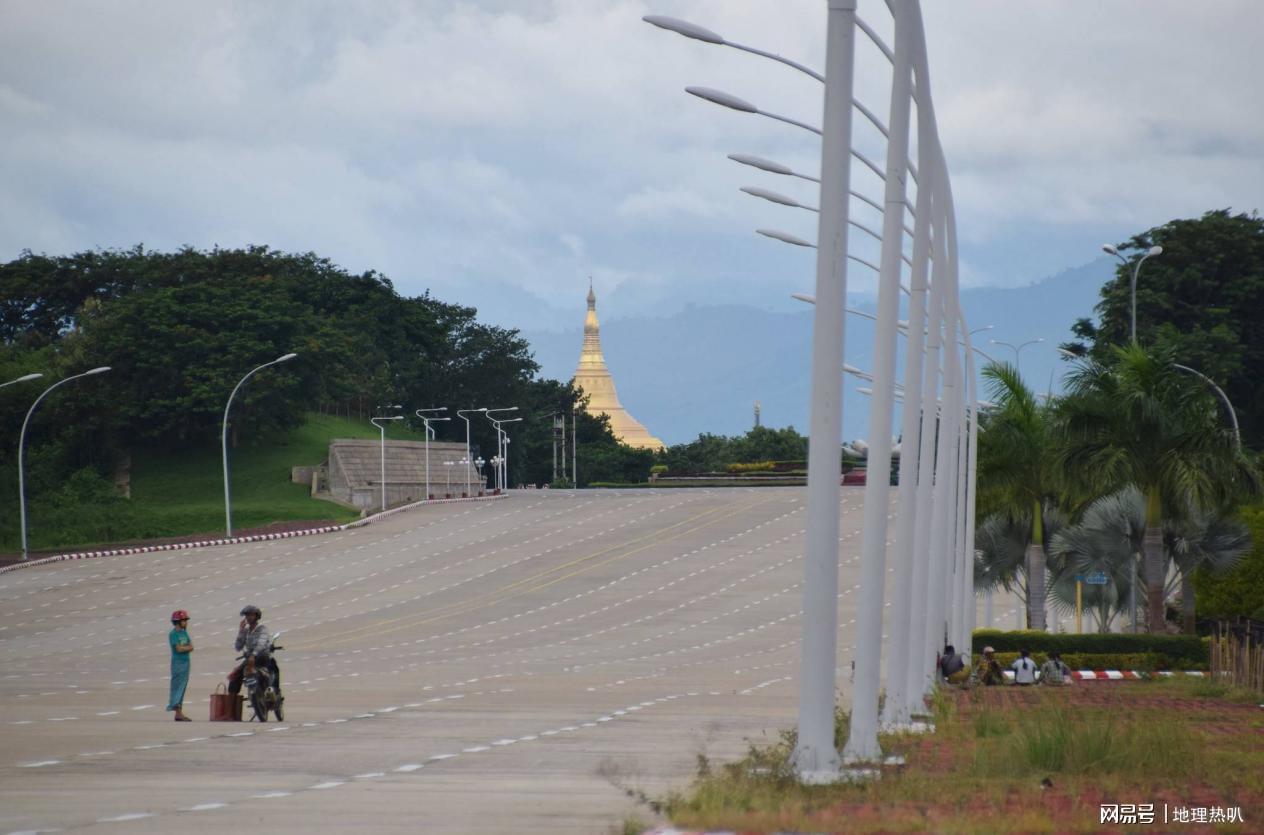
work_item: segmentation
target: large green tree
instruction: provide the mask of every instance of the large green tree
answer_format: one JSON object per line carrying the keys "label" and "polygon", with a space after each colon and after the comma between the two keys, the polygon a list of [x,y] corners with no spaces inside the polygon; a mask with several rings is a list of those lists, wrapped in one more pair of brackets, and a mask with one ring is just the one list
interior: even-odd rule
{"label": "large green tree", "polygon": [[1087,351],[1098,362],[1111,363],[1111,347],[1129,342],[1130,287],[1134,263],[1154,244],[1164,247],[1161,255],[1147,259],[1140,272],[1137,287],[1137,339],[1142,344],[1170,351],[1174,361],[1198,370],[1220,384],[1237,410],[1246,444],[1255,449],[1264,448],[1264,388],[1257,383],[1264,372],[1264,328],[1259,325],[1264,312],[1264,219],[1255,212],[1234,214],[1226,209],[1208,212],[1200,218],[1174,220],[1141,233],[1117,247],[1130,263],[1118,265],[1115,279],[1103,286],[1096,310],[1100,323],[1082,318],[1072,329],[1078,339],[1064,346],[1076,352]]}
{"label": "large green tree", "polygon": [[1112,348],[1108,361],[1085,360],[1069,376],[1069,394],[1056,405],[1056,464],[1063,480],[1086,493],[1105,495],[1133,485],[1145,499],[1145,531],[1143,539],[1143,562],[1150,632],[1164,630],[1164,605],[1166,566],[1162,528],[1164,521],[1184,518],[1192,510],[1200,512],[1229,508],[1244,496],[1258,492],[1258,474],[1217,411],[1217,403],[1205,385],[1175,368],[1171,349],[1146,350],[1137,344]]}

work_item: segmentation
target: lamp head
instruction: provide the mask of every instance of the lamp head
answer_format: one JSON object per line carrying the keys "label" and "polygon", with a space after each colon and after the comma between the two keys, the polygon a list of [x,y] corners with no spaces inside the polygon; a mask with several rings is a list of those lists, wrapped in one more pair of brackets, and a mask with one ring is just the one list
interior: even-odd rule
{"label": "lamp head", "polygon": [[805,247],[814,247],[815,245],[808,241],[793,235],[778,230],[766,229],[757,229],[756,233],[790,244]]}
{"label": "lamp head", "polygon": [[111,367],[106,366],[104,367],[98,367],[85,372],[85,376],[98,374],[110,371]]}
{"label": "lamp head", "polygon": [[721,91],[705,87],[691,86],[686,88],[686,92],[716,104],[746,113],[755,113],[758,109],[752,104],[737,97]]}
{"label": "lamp head", "polygon": [[802,293],[792,293],[790,298],[810,304],[815,304],[816,300],[814,295]]}
{"label": "lamp head", "polygon": [[1163,254],[1163,247],[1156,245],[1150,248],[1147,253],[1148,256],[1155,256]]}
{"label": "lamp head", "polygon": [[751,166],[772,173],[787,175],[793,174],[792,169],[779,163],[760,157],[754,155],[740,154],[729,154],[728,158],[739,163]]}
{"label": "lamp head", "polygon": [[1118,251],[1113,245],[1107,244],[1103,244],[1101,247],[1102,251],[1110,255],[1118,255]]}
{"label": "lamp head", "polygon": [[689,38],[715,44],[725,44],[724,39],[713,31],[692,23],[672,17],[660,15],[647,15],[642,17],[642,20],[663,29],[677,33]]}
{"label": "lamp head", "polygon": [[794,199],[776,192],[758,187],[742,186],[740,191],[769,201],[775,203],[791,207],[798,207],[801,205]]}
{"label": "lamp head", "polygon": [[13,382],[23,382],[33,380],[39,378],[43,376],[43,374],[39,372],[34,372],[36,373],[31,373],[18,378],[18,379]]}
{"label": "lamp head", "polygon": [[285,362],[293,359],[298,355],[292,352],[284,355],[275,360],[276,363]]}

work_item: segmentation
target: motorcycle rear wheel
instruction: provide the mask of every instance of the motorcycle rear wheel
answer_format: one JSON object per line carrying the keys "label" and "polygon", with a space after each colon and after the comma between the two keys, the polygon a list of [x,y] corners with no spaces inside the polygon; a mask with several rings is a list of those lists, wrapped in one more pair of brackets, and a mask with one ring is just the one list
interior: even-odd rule
{"label": "motorcycle rear wheel", "polygon": [[273,712],[277,721],[282,723],[284,720],[284,714],[283,701],[280,695],[274,691],[272,694],[273,704]]}

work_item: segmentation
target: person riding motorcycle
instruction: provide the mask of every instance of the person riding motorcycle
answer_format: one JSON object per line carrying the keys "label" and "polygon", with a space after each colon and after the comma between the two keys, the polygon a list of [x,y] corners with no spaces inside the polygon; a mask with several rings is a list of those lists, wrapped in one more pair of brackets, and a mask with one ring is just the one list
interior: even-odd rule
{"label": "person riding motorcycle", "polygon": [[235,695],[239,693],[242,685],[244,668],[251,657],[255,659],[256,669],[266,669],[269,673],[279,698],[281,694],[279,667],[270,652],[272,641],[271,633],[261,621],[262,613],[260,608],[251,603],[241,609],[242,619],[234,645],[236,650],[242,652],[246,658],[229,673],[229,693]]}

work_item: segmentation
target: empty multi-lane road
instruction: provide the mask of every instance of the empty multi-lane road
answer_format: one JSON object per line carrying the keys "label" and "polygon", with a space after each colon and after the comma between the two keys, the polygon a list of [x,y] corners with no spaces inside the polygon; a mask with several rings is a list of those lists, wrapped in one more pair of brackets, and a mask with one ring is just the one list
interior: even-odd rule
{"label": "empty multi-lane road", "polygon": [[[61,563],[0,574],[0,831],[172,832],[255,827],[270,832],[332,831],[601,833],[637,810],[625,789],[657,793],[686,782],[700,753],[723,758],[795,721],[805,492],[799,488],[517,493],[501,501],[421,507],[348,532],[254,544]],[[284,631],[281,654],[287,714],[285,723],[208,723],[207,696],[231,668],[239,608],[250,601],[262,607],[269,628]],[[863,489],[841,491],[839,681],[847,692]],[[198,721],[176,724],[166,712],[169,614],[178,607],[192,612],[193,671],[186,711]]]}

